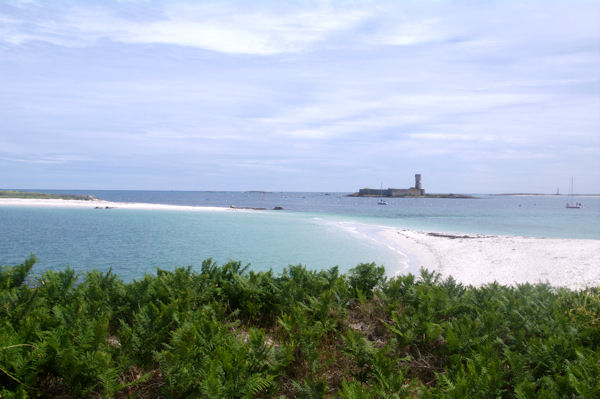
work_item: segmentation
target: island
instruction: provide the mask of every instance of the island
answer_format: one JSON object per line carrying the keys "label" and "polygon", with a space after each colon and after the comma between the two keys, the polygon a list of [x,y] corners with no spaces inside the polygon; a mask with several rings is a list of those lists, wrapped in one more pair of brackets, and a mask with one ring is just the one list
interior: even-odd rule
{"label": "island", "polygon": [[46,193],[34,192],[11,190],[0,190],[0,198],[21,199],[52,199],[75,200],[88,201],[99,200],[95,197],[90,195],[62,194],[52,194]]}
{"label": "island", "polygon": [[452,194],[454,193],[444,194],[440,193],[434,194],[426,194],[424,189],[422,188],[421,179],[421,174],[415,174],[415,186],[405,189],[392,188],[382,189],[384,188],[378,189],[365,188],[361,189],[357,192],[346,195],[349,197],[376,197],[399,198],[411,197],[418,198],[461,198],[465,199],[472,198],[477,198],[472,196],[463,194]]}

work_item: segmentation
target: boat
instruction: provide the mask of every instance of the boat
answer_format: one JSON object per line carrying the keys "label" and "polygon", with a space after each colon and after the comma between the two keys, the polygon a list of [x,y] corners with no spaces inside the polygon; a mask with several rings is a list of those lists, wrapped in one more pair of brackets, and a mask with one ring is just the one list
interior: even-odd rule
{"label": "boat", "polygon": [[566,208],[573,209],[579,209],[583,207],[582,203],[577,202],[573,202],[573,178],[572,176],[570,187],[569,195],[568,200],[566,204]]}
{"label": "boat", "polygon": [[379,205],[388,205],[388,203],[382,198],[382,194],[383,188],[382,190],[382,185],[381,183],[380,190],[380,197],[377,203]]}

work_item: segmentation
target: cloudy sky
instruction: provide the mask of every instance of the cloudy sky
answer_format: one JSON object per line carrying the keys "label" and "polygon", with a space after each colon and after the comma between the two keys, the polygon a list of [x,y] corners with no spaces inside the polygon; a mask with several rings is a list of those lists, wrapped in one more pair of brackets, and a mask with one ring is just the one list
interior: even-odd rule
{"label": "cloudy sky", "polygon": [[353,191],[361,187],[409,187],[415,173],[422,173],[424,186],[429,192],[543,192],[566,191],[573,175],[577,192],[600,193],[600,2],[596,1],[245,1],[0,1],[0,188],[220,190]]}

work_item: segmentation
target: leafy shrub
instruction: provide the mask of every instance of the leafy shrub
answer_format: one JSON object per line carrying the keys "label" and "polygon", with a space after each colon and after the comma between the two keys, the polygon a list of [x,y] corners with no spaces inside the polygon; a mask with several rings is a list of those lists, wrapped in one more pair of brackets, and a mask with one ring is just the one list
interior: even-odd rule
{"label": "leafy shrub", "polygon": [[314,272],[302,266],[289,266],[279,276],[269,272],[254,273],[237,261],[220,266],[208,259],[198,272],[188,268],[162,270],[127,284],[114,274],[94,271],[78,276],[73,270],[47,271],[36,277],[27,276],[35,262],[33,255],[20,265],[0,267],[0,397],[121,398],[125,397],[264,398],[319,398],[492,397],[513,398],[546,397],[600,398],[600,300],[598,287],[576,292],[542,284],[508,287],[495,284],[474,288],[423,270],[418,277],[410,275],[386,279],[383,268],[370,263],[359,265],[344,276],[336,268]]}
{"label": "leafy shrub", "polygon": [[27,275],[37,260],[32,254],[31,256],[24,261],[24,263],[13,267],[7,266],[0,266],[0,289],[9,289],[19,287],[24,281]]}
{"label": "leafy shrub", "polygon": [[361,263],[349,271],[349,275],[348,279],[350,287],[358,296],[360,292],[368,298],[372,298],[374,289],[385,282],[385,270],[383,266],[378,266],[374,263]]}
{"label": "leafy shrub", "polygon": [[273,377],[269,361],[270,351],[264,340],[264,332],[252,328],[248,334],[248,344],[230,332],[233,325],[220,322],[211,307],[205,307],[198,311],[186,322],[172,332],[169,342],[162,351],[155,353],[166,381],[166,391],[170,397],[177,398],[195,397],[210,398],[240,398],[253,397],[266,391],[272,385]]}

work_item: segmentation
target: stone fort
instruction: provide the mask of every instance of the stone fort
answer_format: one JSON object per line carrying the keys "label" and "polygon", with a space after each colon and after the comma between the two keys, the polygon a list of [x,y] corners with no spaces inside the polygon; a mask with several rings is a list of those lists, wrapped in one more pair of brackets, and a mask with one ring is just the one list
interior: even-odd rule
{"label": "stone fort", "polygon": [[422,188],[421,181],[421,174],[415,174],[415,183],[414,187],[409,188],[405,189],[392,188],[384,189],[372,189],[368,188],[360,189],[358,195],[361,196],[377,196],[394,197],[417,196],[421,196],[425,194],[425,190]]}

